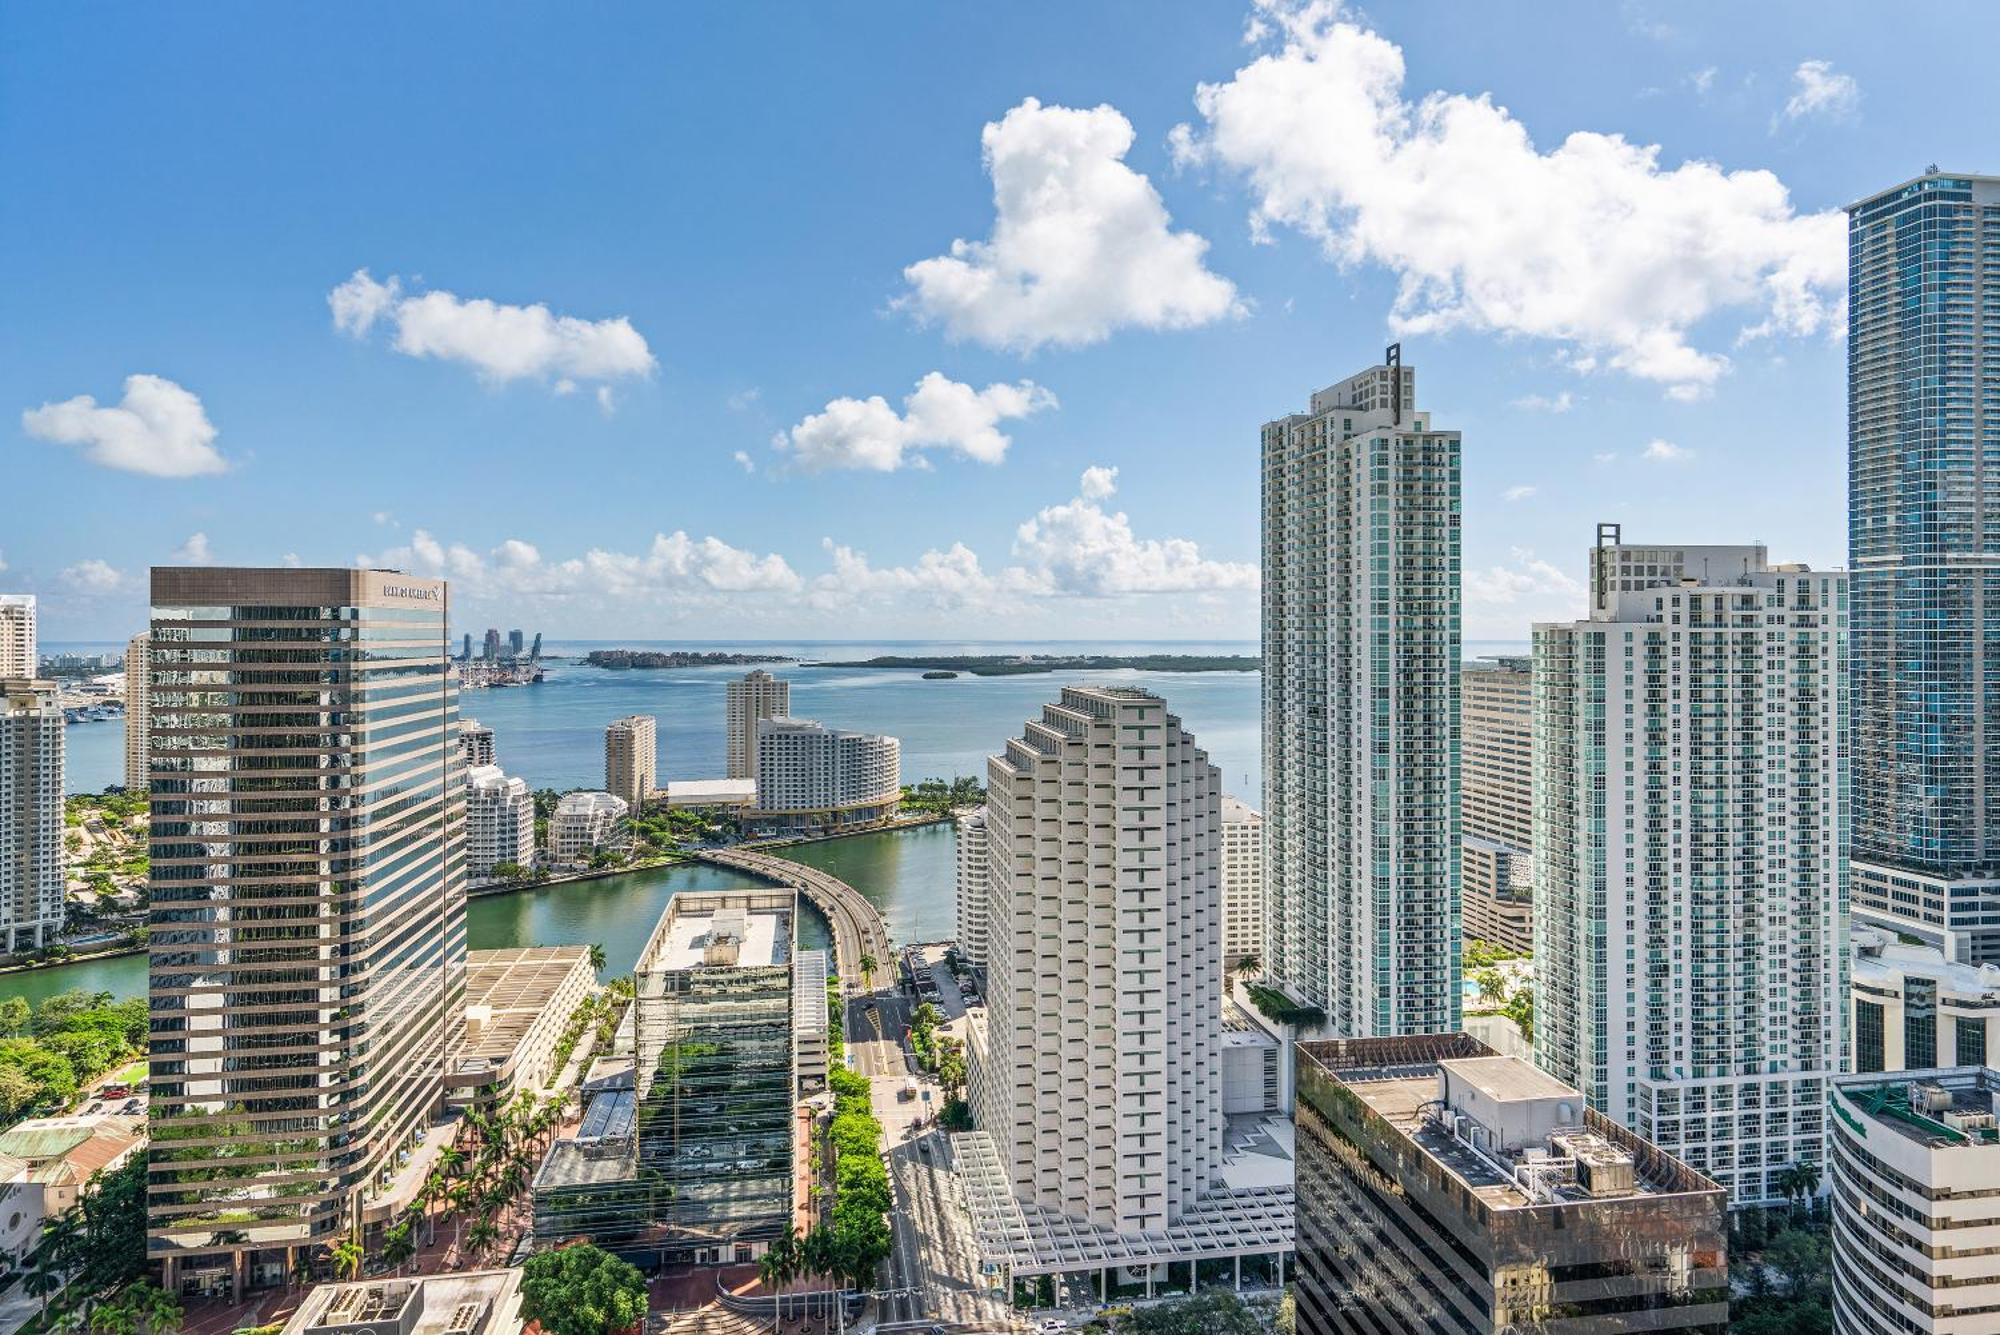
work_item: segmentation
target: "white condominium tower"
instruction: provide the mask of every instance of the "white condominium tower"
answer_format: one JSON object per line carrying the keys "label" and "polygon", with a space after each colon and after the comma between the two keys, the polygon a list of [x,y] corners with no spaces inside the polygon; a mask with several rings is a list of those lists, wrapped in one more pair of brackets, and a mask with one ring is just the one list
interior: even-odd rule
{"label": "white condominium tower", "polygon": [[124,663],[125,693],[124,785],[128,793],[138,794],[148,791],[150,779],[148,740],[150,723],[150,635],[142,633],[128,640]]}
{"label": "white condominium tower", "polygon": [[65,873],[64,774],[64,717],[54,682],[0,674],[0,947],[9,952],[34,950],[52,943],[63,925]]}
{"label": "white condominium tower", "polygon": [[1070,687],[989,764],[988,1045],[978,1124],[991,1134],[1017,1199],[1127,1235],[1164,1229],[1208,1188],[1222,1160],[1219,888],[1219,773],[1158,695],[1131,688]]}
{"label": "white condominium tower", "polygon": [[760,669],[728,682],[726,690],[727,746],[727,777],[733,779],[754,779],[757,767],[757,722],[762,719],[784,717],[790,714],[790,683]]}
{"label": "white condominium tower", "polygon": [[1464,665],[1461,671],[1461,809],[1463,935],[1518,951],[1531,947],[1530,899],[1532,872],[1531,832],[1532,660],[1522,656],[1502,656],[1490,661]]}
{"label": "white condominium tower", "polygon": [[657,787],[657,725],[654,716],[634,715],[621,718],[607,726],[605,736],[605,790],[622,799],[633,816],[641,813]]}
{"label": "white condominium tower", "polygon": [[1263,749],[1268,969],[1298,1000],[1323,1008],[1330,1033],[1351,1037],[1453,1032],[1460,1027],[1460,912],[1457,727],[1460,647],[1460,435],[1437,429],[1415,403],[1414,374],[1394,347],[1385,363],[1312,394],[1309,411],[1267,423],[1262,429],[1262,559]]}
{"label": "white condominium tower", "polygon": [[231,1274],[235,1293],[288,1281],[298,1261],[351,1234],[365,1246],[415,1198],[423,1172],[418,1150],[465,1032],[465,867],[457,685],[448,661],[446,584],[378,569],[155,568],[151,575],[153,701],[151,814],[148,1252],[171,1292],[190,1274]]}
{"label": "white condominium tower", "polygon": [[0,594],[0,679],[28,679],[36,677],[38,666],[35,594]]}
{"label": "white condominium tower", "polygon": [[509,864],[525,868],[534,864],[535,837],[533,797],[524,779],[507,776],[497,765],[488,764],[466,768],[466,866],[470,879],[492,879],[496,867]]}
{"label": "white condominium tower", "polygon": [[1233,796],[1223,795],[1220,800],[1221,826],[1221,896],[1224,969],[1233,970],[1248,957],[1263,960],[1265,948],[1262,837],[1262,818],[1255,810]]}
{"label": "white condominium tower", "polygon": [[956,818],[956,876],[957,942],[960,954],[974,967],[983,968],[987,962],[989,908],[988,903],[989,856],[986,828],[987,810],[982,806]]}
{"label": "white condominium tower", "polygon": [[[1848,971],[1847,584],[1845,574],[1733,559],[1696,576],[1684,548],[1654,547],[1656,576],[1617,589],[1590,620],[1534,627],[1535,1057],[1544,1070],[1583,1089],[1594,1106],[1726,1186],[1734,1206],[1782,1200],[1781,1170],[1800,1161],[1822,1162],[1828,1082],[1842,1067]],[[1616,526],[1601,526],[1595,572],[1620,559]]]}

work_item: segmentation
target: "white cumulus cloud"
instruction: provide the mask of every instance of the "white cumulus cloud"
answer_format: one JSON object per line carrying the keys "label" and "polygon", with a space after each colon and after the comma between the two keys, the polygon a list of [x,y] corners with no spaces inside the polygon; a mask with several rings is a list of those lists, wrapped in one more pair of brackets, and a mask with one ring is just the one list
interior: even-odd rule
{"label": "white cumulus cloud", "polygon": [[35,438],[83,447],[86,458],[102,466],[159,477],[180,478],[222,472],[228,464],[214,446],[218,431],[210,422],[198,397],[173,381],[146,373],[126,377],[123,400],[116,406],[100,406],[91,395],[81,395],[22,413],[22,429]]}
{"label": "white cumulus cloud", "polygon": [[1800,63],[1793,72],[1792,93],[1772,125],[1815,117],[1837,120],[1851,119],[1858,110],[1861,88],[1852,76],[1835,70],[1831,62],[1821,59],[1808,59]]}
{"label": "white cumulus cloud", "polygon": [[85,596],[105,595],[119,591],[125,582],[122,572],[101,559],[89,558],[61,570],[58,578],[64,587],[73,593]]}
{"label": "white cumulus cloud", "polygon": [[173,552],[172,557],[177,562],[193,565],[205,565],[212,564],[214,559],[206,532],[195,532]]}
{"label": "white cumulus cloud", "polygon": [[777,554],[761,555],[735,547],[713,536],[695,539],[683,531],[656,534],[646,549],[629,553],[594,547],[578,557],[553,562],[545,560],[535,544],[511,537],[485,553],[463,543],[447,543],[418,528],[407,545],[372,555],[358,555],[355,564],[368,568],[393,568],[446,577],[462,584],[473,596],[528,595],[647,601],[684,596],[795,592],[803,586],[798,574]]}
{"label": "white cumulus cloud", "polygon": [[1656,438],[1650,441],[1643,449],[1642,456],[1646,461],[1667,463],[1680,463],[1692,459],[1694,451],[1663,439]]}
{"label": "white cumulus cloud", "polygon": [[1574,405],[1574,399],[1570,391],[1562,391],[1552,396],[1531,394],[1512,400],[1512,406],[1523,411],[1534,411],[1555,414],[1567,413]]}
{"label": "white cumulus cloud", "polygon": [[361,339],[384,321],[393,329],[391,347],[405,355],[456,362],[471,367],[481,378],[497,384],[523,379],[544,380],[557,395],[574,392],[579,381],[597,382],[597,402],[607,411],[612,407],[609,382],[650,375],[657,365],[646,341],[625,316],[595,320],[554,315],[545,304],[512,305],[481,298],[465,299],[443,289],[408,295],[397,276],[378,283],[364,267],[327,294],[335,329]]}
{"label": "white cumulus cloud", "polygon": [[863,400],[844,397],[830,401],[822,411],[808,416],[774,442],[807,470],[842,469],[895,470],[907,463],[926,466],[922,451],[931,447],[947,449],[986,464],[1002,462],[1011,438],[999,430],[999,422],[1056,406],[1056,396],[1029,380],[1013,384],[995,383],[981,390],[931,371],[904,400],[900,414],[879,395]]}
{"label": "white cumulus cloud", "polygon": [[1502,494],[1504,500],[1511,503],[1531,498],[1537,493],[1537,487],[1530,484],[1519,484],[1506,488]]}
{"label": "white cumulus cloud", "polygon": [[1800,214],[1777,176],[1762,170],[1727,171],[1703,160],[1663,168],[1659,147],[1631,143],[1620,135],[1576,130],[1547,152],[1537,147],[1520,121],[1489,97],[1439,91],[1413,98],[1406,92],[1403,51],[1326,3],[1256,0],[1267,35],[1258,54],[1225,82],[1201,84],[1195,95],[1203,126],[1175,128],[1176,158],[1245,179],[1254,195],[1253,233],[1265,238],[1279,225],[1310,235],[1339,263],[1383,265],[1400,279],[1391,325],[1404,336],[1461,329],[1555,340],[1578,371],[1607,366],[1690,395],[1704,393],[1730,366],[1725,354],[1696,346],[1694,331],[1722,311],[1743,310],[1753,322],[1746,334],[1811,333],[1840,327],[1845,273],[1845,218],[1839,211]]}
{"label": "white cumulus cloud", "polygon": [[[1584,610],[1574,604],[1583,595],[1583,584],[1528,549],[1512,548],[1510,563],[1465,569],[1462,594],[1470,614],[1482,609],[1532,607],[1542,619],[1579,616]],[[1504,638],[1521,638],[1517,633]]]}
{"label": "white cumulus cloud", "polygon": [[1093,596],[1257,589],[1258,573],[1255,565],[1212,560],[1202,555],[1193,540],[1138,538],[1126,513],[1107,510],[1103,504],[1115,491],[1116,469],[1094,467],[1083,473],[1076,498],[1045,508],[1018,527],[1013,550],[1037,585],[1052,592]]}
{"label": "white cumulus cloud", "polygon": [[989,240],[954,240],[948,254],[919,261],[903,270],[909,289],[893,304],[926,322],[937,322],[951,337],[1024,352],[1047,344],[1074,346],[1100,342],[1119,328],[1176,329],[1206,324],[1244,311],[1234,285],[1205,267],[1206,240],[1191,232],[1171,230],[1169,214],[1152,182],[1123,161],[1135,138],[1130,120],[1108,104],[1089,109],[1047,106],[1030,97],[983,129],[983,156],[994,185],[995,221]]}

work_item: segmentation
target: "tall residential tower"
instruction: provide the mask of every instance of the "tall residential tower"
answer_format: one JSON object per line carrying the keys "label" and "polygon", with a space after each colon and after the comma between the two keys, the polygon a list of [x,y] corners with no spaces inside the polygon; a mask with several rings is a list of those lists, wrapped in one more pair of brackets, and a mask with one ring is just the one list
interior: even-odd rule
{"label": "tall residential tower", "polygon": [[236,1290],[285,1282],[297,1260],[389,1221],[423,1184],[398,1155],[415,1147],[441,1102],[442,1079],[464,1031],[464,809],[456,679],[447,660],[447,586],[441,581],[376,570],[157,568],[152,572],[152,726],[148,1249],[170,1291],[191,1273],[231,1274]]}
{"label": "tall residential tower", "polygon": [[0,594],[0,678],[25,679],[37,677],[38,669],[36,596],[32,594]]}
{"label": "tall residential tower", "polygon": [[633,715],[614,720],[605,730],[605,790],[620,798],[634,817],[640,815],[658,786],[657,722],[653,716]]}
{"label": "tall residential tower", "polygon": [[1414,376],[1393,347],[1387,361],[1313,394],[1307,411],[1269,422],[1262,428],[1262,594],[1264,827],[1270,972],[1300,1000],[1322,1008],[1330,1031],[1343,1037],[1456,1032],[1460,1018],[1460,898],[1457,729],[1460,662],[1460,435],[1437,429],[1416,403]]}
{"label": "tall residential tower", "polygon": [[2000,470],[1993,465],[2000,448],[2000,179],[1932,172],[1849,207],[1849,530],[1852,595],[1854,746],[1853,894],[1856,916],[1924,938],[1969,963],[2000,962]]}
{"label": "tall residential tower", "polygon": [[55,682],[0,674],[0,948],[10,953],[34,950],[53,943],[64,922],[65,863],[65,751],[64,716]]}
{"label": "tall residential tower", "polygon": [[726,683],[727,777],[733,779],[754,779],[757,771],[757,722],[762,719],[788,716],[790,712],[789,682],[760,669]]}
{"label": "tall residential tower", "polygon": [[148,790],[150,779],[150,760],[148,746],[150,720],[150,635],[142,633],[128,640],[124,663],[125,697],[124,786],[129,794],[142,794]]}
{"label": "tall residential tower", "polygon": [[[1537,624],[1534,631],[1535,1057],[1545,1071],[1584,1090],[1593,1106],[1723,1184],[1738,1206],[1784,1199],[1783,1170],[1797,1162],[1822,1163],[1828,1081],[1841,1070],[1847,985],[1848,720],[1845,574],[1731,558],[1695,575],[1689,548],[1630,547],[1656,575],[1634,577],[1587,621]],[[1608,525],[1594,559],[1599,571],[1622,558]]]}

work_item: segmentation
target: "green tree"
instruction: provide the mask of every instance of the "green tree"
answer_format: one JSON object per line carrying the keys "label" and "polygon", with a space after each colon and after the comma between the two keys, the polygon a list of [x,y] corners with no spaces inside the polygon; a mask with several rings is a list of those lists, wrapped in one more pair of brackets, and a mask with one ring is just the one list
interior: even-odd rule
{"label": "green tree", "polygon": [[865,952],[858,961],[863,978],[864,987],[872,989],[872,979],[879,966],[879,962],[874,955]]}
{"label": "green tree", "polygon": [[587,1243],[535,1254],[522,1266],[522,1315],[539,1323],[551,1335],[608,1335],[634,1327],[644,1320],[648,1307],[648,1292],[644,1278],[635,1267]]}
{"label": "green tree", "polygon": [[589,958],[590,968],[601,974],[606,967],[607,957],[603,944],[592,944],[589,948]]}
{"label": "green tree", "polygon": [[1214,1291],[1194,1297],[1135,1310],[1119,1327],[1138,1335],[1261,1335],[1262,1326],[1253,1313],[1232,1293]]}
{"label": "green tree", "polygon": [[17,1037],[27,1025],[31,1015],[31,1007],[25,998],[18,996],[11,996],[0,1002],[0,1037]]}

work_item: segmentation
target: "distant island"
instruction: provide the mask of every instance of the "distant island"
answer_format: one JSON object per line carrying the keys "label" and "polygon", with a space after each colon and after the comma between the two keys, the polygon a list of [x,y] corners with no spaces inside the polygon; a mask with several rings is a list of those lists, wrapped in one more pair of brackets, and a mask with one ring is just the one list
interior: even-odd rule
{"label": "distant island", "polygon": [[930,670],[922,673],[922,680],[945,680],[956,679],[958,672],[947,670]]}
{"label": "distant island", "polygon": [[881,656],[865,660],[820,662],[812,665],[838,668],[925,669],[927,673],[964,672],[977,676],[996,676],[1121,669],[1180,672],[1259,671],[1262,662],[1258,656],[1153,654],[1131,655],[1036,655],[1010,655],[925,657]]}
{"label": "distant island", "polygon": [[590,666],[618,670],[751,665],[796,662],[790,656],[725,652],[662,651],[614,650],[593,650],[586,654],[583,661]]}

